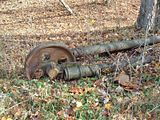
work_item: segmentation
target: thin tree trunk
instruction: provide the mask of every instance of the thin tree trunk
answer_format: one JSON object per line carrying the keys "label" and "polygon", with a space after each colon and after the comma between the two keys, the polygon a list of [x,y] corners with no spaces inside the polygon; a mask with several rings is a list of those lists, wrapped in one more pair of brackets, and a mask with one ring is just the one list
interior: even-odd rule
{"label": "thin tree trunk", "polygon": [[156,15],[155,26],[157,26],[157,28],[160,28],[160,0],[158,0],[157,5],[157,11]]}
{"label": "thin tree trunk", "polygon": [[148,30],[155,29],[153,28],[157,27],[158,24],[160,24],[159,21],[160,23],[160,16],[159,18],[160,12],[159,6],[160,0],[142,0],[141,3],[141,5],[139,15],[137,21],[137,25],[139,28],[143,28]]}

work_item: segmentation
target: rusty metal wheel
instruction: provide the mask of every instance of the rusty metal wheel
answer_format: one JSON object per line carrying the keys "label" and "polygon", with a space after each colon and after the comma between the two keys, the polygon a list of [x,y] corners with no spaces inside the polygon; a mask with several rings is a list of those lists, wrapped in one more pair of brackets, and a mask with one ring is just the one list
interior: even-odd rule
{"label": "rusty metal wheel", "polygon": [[64,44],[56,43],[47,43],[40,45],[34,48],[28,55],[25,62],[25,73],[28,79],[39,78],[44,75],[44,72],[42,68],[44,65],[50,62],[52,63],[59,64],[67,62],[74,62],[75,60],[75,58],[72,53]]}

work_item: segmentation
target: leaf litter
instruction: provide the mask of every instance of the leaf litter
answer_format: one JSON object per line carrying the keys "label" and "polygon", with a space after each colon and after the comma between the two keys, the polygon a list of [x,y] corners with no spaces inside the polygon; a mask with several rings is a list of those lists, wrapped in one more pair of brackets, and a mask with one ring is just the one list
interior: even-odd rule
{"label": "leaf litter", "polygon": [[[140,3],[139,0],[133,1],[117,0],[116,5],[114,6],[107,7],[98,2],[94,4],[86,1],[76,0],[69,0],[67,1],[73,10],[77,12],[78,16],[70,16],[60,4],[56,1],[49,1],[45,2],[42,0],[37,1],[35,0],[11,0],[7,1],[1,1],[0,14],[0,25],[3,29],[0,30],[0,79],[0,103],[2,103],[0,111],[0,120],[25,119],[33,119],[37,120],[53,118],[70,120],[81,119],[106,119],[106,117],[114,119],[129,119],[144,118],[144,117],[152,119],[158,118],[159,114],[157,107],[160,103],[160,95],[159,90],[160,80],[159,76],[160,70],[160,61],[156,61],[144,66],[142,72],[139,65],[130,73],[130,67],[127,67],[121,72],[116,73],[116,76],[107,72],[106,75],[99,79],[86,78],[81,80],[68,83],[61,81],[52,81],[44,79],[27,81],[23,74],[23,70],[25,59],[30,50],[39,44],[42,43],[59,40],[65,43],[71,48],[82,46],[91,45],[97,43],[108,43],[114,41],[125,39],[134,39],[144,37],[143,31],[138,31],[133,25],[137,17]],[[138,48],[130,51],[120,52],[122,55],[121,57],[116,53],[103,57],[103,60],[97,61],[100,56],[95,56],[89,60],[84,58],[84,64],[89,63],[117,61],[119,58],[123,59],[123,56],[133,57],[134,55],[142,52],[142,49]],[[160,55],[159,44],[153,46],[146,54]],[[119,10],[115,9],[117,6],[121,6]],[[148,111],[153,111],[146,115]]]}

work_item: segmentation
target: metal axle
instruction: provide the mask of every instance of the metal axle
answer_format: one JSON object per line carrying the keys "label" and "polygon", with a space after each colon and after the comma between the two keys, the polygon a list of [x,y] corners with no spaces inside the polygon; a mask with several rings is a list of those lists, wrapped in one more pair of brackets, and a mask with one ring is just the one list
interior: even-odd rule
{"label": "metal axle", "polygon": [[[89,55],[101,54],[101,53],[117,51],[140,47],[147,45],[151,45],[153,44],[160,43],[160,36],[152,36],[151,38],[145,39],[131,40],[115,42],[107,44],[102,44],[84,47],[79,47],[69,50],[64,44],[56,43],[49,43],[40,45],[35,48],[31,51],[27,57],[25,64],[26,75],[28,79],[36,78],[40,78],[46,74],[52,79],[53,79],[60,73],[58,72],[62,72],[62,67],[58,67],[63,65],[65,63],[67,67],[64,68],[66,68],[63,73],[64,75],[64,79],[72,79],[87,76],[91,76],[97,74],[97,69],[99,72],[99,68],[96,67],[98,66],[87,66],[89,67],[83,66],[73,66],[68,67],[67,65],[76,61],[76,57],[84,56]],[[45,67],[47,63],[49,67]],[[72,75],[70,75],[70,74],[72,70]]]}
{"label": "metal axle", "polygon": [[[79,79],[85,77],[100,77],[100,76],[102,72],[103,71],[108,70],[106,71],[112,72],[116,71],[117,67],[117,65],[116,65],[112,63],[110,64],[105,64],[89,65],[80,65],[76,64],[71,66],[61,66],[53,67],[51,68],[50,66],[50,71],[47,72],[47,74],[50,78],[51,79],[57,78],[56,77],[57,75],[61,73],[62,77],[61,78],[65,79],[63,80],[68,80]],[[121,63],[118,67],[120,69],[122,69],[130,64],[133,68],[134,67],[138,65],[142,65],[143,64],[152,62],[154,60],[158,60],[159,56],[156,57],[152,56],[147,56],[143,62],[142,64],[142,57],[140,56],[137,57],[133,58],[129,60],[124,60],[119,63]],[[57,71],[58,69],[58,73]]]}

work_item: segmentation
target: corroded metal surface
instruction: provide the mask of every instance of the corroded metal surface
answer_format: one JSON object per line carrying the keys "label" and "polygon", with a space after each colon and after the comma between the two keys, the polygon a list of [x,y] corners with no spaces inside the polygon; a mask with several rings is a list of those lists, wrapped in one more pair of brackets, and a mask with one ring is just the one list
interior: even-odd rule
{"label": "corroded metal surface", "polygon": [[99,66],[97,65],[91,65],[89,66],[85,65],[87,66],[80,65],[76,65],[74,66],[66,67],[63,72],[64,72],[64,80],[69,80],[78,79],[84,77],[88,77],[95,76],[99,77],[101,74],[101,70]]}
{"label": "corroded metal surface", "polygon": [[[64,79],[71,79],[80,78],[86,76],[91,76],[97,74],[96,72],[97,68],[91,69],[93,67],[87,66],[86,67],[80,66],[64,66],[67,65],[71,62],[75,62],[75,57],[98,54],[107,52],[111,52],[116,51],[139,47],[149,45],[155,44],[160,42],[160,36],[153,36],[151,37],[147,39],[140,39],[129,41],[130,40],[125,41],[113,42],[113,43],[97,45],[82,47],[75,48],[71,50],[67,49],[67,47],[63,46],[65,45],[52,43],[41,45],[33,49],[28,56],[26,60],[26,66],[25,64],[27,78],[29,79],[34,78],[39,78],[44,75],[46,74],[52,79],[56,78],[61,71],[62,68],[66,68],[64,72],[63,71],[64,77]],[[61,65],[64,67],[59,67],[59,65]],[[102,66],[109,67],[105,65],[104,65]],[[66,63],[64,64],[61,63]]]}
{"label": "corroded metal surface", "polygon": [[79,56],[83,56],[92,55],[108,52],[113,52],[123,50],[134,48],[140,47],[148,45],[152,45],[158,43],[160,43],[160,36],[153,36],[149,38],[140,39],[132,40],[126,40],[122,41],[114,42],[107,44],[102,44],[94,45],[90,46],[82,47],[73,48],[72,51],[73,55],[78,57]]}
{"label": "corroded metal surface", "polygon": [[62,44],[56,43],[45,43],[47,44],[40,45],[34,48],[28,55],[26,59],[25,66],[25,72],[28,79],[37,78],[39,78],[45,74],[45,71],[42,69],[44,65],[50,63],[48,62],[52,62],[56,64],[60,64],[66,62],[73,62],[75,61],[75,57],[73,56],[71,51]]}
{"label": "corroded metal surface", "polygon": [[[126,59],[119,62],[121,63],[117,66],[118,65],[113,62],[113,63],[106,64],[106,63],[91,65],[78,65],[70,66],[63,68],[63,79],[67,81],[75,79],[79,79],[85,77],[100,77],[102,73],[103,74],[108,74],[112,72],[118,72],[117,68],[118,66],[119,70],[124,70],[125,68],[129,68],[126,66],[130,66],[134,67],[142,65],[147,63],[151,63],[154,59],[154,61],[158,61],[159,60],[159,56],[146,56],[143,62],[142,59],[143,56],[137,56],[135,57],[128,59],[130,60]],[[129,61],[131,62],[128,62]]]}

